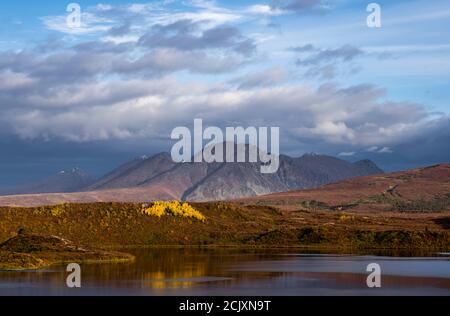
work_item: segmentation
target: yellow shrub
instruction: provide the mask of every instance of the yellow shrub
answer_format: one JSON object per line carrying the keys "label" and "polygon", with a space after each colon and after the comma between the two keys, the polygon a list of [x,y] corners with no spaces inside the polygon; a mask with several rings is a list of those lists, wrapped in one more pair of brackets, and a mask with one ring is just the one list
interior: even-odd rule
{"label": "yellow shrub", "polygon": [[57,217],[62,215],[65,211],[65,209],[64,208],[60,206],[55,206],[57,207],[53,207],[50,211],[52,216],[53,216]]}
{"label": "yellow shrub", "polygon": [[343,221],[354,220],[355,218],[356,217],[345,214],[341,214],[339,218],[340,221]]}
{"label": "yellow shrub", "polygon": [[193,218],[198,220],[204,222],[206,221],[206,217],[200,212],[195,209],[187,203],[181,203],[177,201],[171,202],[157,202],[153,203],[153,205],[149,207],[145,206],[142,207],[142,212],[147,215],[152,216],[159,217],[172,215],[173,216],[180,217]]}
{"label": "yellow shrub", "polygon": [[48,216],[50,215],[56,217],[62,216],[65,212],[65,208],[64,205],[56,205],[58,206],[48,207],[40,207],[33,210],[33,214],[43,216]]}

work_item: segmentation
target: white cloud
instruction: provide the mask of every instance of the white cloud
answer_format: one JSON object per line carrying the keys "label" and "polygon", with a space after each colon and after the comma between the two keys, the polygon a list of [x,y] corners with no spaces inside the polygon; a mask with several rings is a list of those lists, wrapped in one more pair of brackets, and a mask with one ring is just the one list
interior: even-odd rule
{"label": "white cloud", "polygon": [[373,146],[366,149],[367,152],[376,153],[393,153],[393,150],[389,147],[384,146],[384,147]]}
{"label": "white cloud", "polygon": [[274,8],[268,5],[258,4],[257,5],[253,5],[249,7],[248,7],[246,11],[252,14],[257,14],[271,16],[275,16],[280,15],[285,13],[285,11],[284,11],[279,8]]}
{"label": "white cloud", "polygon": [[20,73],[13,73],[6,71],[8,72],[0,73],[0,91],[12,91],[14,90],[28,87],[37,82],[35,80],[26,74]]}
{"label": "white cloud", "polygon": [[353,129],[349,128],[345,122],[323,121],[318,121],[313,128],[301,127],[297,129],[299,135],[312,136],[316,136],[320,138],[325,138],[334,143],[352,143],[356,140],[355,133]]}
{"label": "white cloud", "polygon": [[101,34],[109,31],[115,26],[120,25],[126,21],[134,23],[134,35],[145,32],[150,27],[158,24],[162,25],[166,25],[185,20],[190,20],[194,22],[203,22],[204,26],[209,28],[221,25],[240,21],[243,17],[239,12],[230,10],[216,6],[214,2],[206,1],[197,1],[189,4],[196,9],[183,11],[175,10],[168,10],[165,6],[172,2],[167,2],[145,3],[133,3],[125,5],[118,5],[102,4],[92,7],[82,7],[81,27],[77,28],[71,28],[66,24],[67,14],[52,16],[44,16],[41,19],[45,27],[51,30],[72,35],[80,35]]}
{"label": "white cloud", "polygon": [[139,40],[139,36],[129,35],[126,35],[122,36],[106,36],[101,39],[106,42],[111,42],[117,45],[117,44],[132,43],[137,43]]}
{"label": "white cloud", "polygon": [[81,17],[81,27],[70,27],[67,23],[67,15],[59,16],[50,16],[42,17],[41,19],[44,24],[48,29],[56,31],[63,33],[74,35],[83,35],[100,33],[109,31],[112,27],[114,21],[110,19],[101,18],[94,14],[89,12],[82,12]]}
{"label": "white cloud", "polygon": [[[420,135],[434,124],[434,120],[415,105],[398,103],[381,103],[374,87],[355,87],[347,89],[339,89],[335,87],[322,87],[316,90],[304,85],[294,85],[233,90],[227,84],[184,83],[166,76],[166,79],[117,80],[99,83],[90,82],[60,86],[57,90],[30,91],[28,96],[21,101],[27,107],[11,109],[4,108],[1,115],[4,124],[10,124],[20,137],[35,139],[60,139],[72,141],[86,141],[158,136],[167,138],[174,127],[191,123],[194,117],[202,117],[206,123],[220,126],[225,124],[280,126],[285,142],[298,140],[359,147],[370,147],[370,151],[381,153],[392,153],[391,147]],[[402,112],[391,109],[402,108]],[[395,128],[400,125],[404,128]]]}
{"label": "white cloud", "polygon": [[139,14],[148,13],[154,10],[158,7],[156,4],[148,3],[134,3],[127,6],[127,10],[132,13]]}
{"label": "white cloud", "polygon": [[393,153],[393,151],[388,147],[384,147],[377,152],[381,153]]}
{"label": "white cloud", "polygon": [[100,11],[107,11],[112,9],[113,8],[112,5],[108,4],[105,4],[101,3],[97,5],[96,8]]}
{"label": "white cloud", "polygon": [[357,153],[355,152],[351,151],[353,152],[342,152],[338,154],[338,156],[347,157],[353,156]]}

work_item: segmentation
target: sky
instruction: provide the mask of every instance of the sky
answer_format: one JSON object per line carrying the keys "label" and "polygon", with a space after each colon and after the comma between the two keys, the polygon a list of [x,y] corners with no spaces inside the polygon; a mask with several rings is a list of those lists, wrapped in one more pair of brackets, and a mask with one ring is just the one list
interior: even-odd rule
{"label": "sky", "polygon": [[335,156],[351,161],[370,158],[386,171],[400,170],[450,161],[450,1],[376,1],[381,9],[381,28],[369,28],[367,22],[369,1],[329,0],[260,0],[244,1],[168,0],[143,2],[113,1],[101,2],[89,0],[76,2],[81,9],[80,26],[76,27],[67,23],[69,1],[18,1],[0,2],[0,186],[18,185],[77,166],[98,177],[134,157],[168,151],[174,143],[170,138],[171,131],[178,126],[192,127],[194,118],[202,118],[205,126],[280,126],[280,151],[295,157],[311,152]]}

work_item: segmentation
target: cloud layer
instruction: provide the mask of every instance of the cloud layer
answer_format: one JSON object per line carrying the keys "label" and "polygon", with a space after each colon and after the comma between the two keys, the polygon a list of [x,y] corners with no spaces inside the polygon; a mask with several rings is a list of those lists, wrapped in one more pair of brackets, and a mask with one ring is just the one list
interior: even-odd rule
{"label": "cloud layer", "polygon": [[333,147],[341,157],[353,157],[361,153],[384,155],[396,154],[396,148],[423,138],[438,139],[449,127],[449,115],[431,111],[418,101],[393,101],[384,87],[375,84],[338,82],[342,74],[351,75],[365,65],[361,60],[367,58],[379,59],[385,50],[366,49],[354,44],[322,44],[294,39],[280,43],[257,28],[263,19],[308,12],[326,12],[332,4],[317,0],[288,0],[226,9],[211,1],[192,1],[182,10],[171,2],[148,4],[99,5],[84,9],[82,28],[74,30],[66,27],[65,16],[48,16],[41,19],[45,27],[57,35],[34,46],[27,45],[22,49],[0,49],[0,138],[18,137],[24,140],[87,143],[102,141],[169,140],[170,131],[177,126],[191,126],[193,118],[202,118],[205,124],[221,126],[279,126],[285,151],[299,151],[299,145],[326,151]]}

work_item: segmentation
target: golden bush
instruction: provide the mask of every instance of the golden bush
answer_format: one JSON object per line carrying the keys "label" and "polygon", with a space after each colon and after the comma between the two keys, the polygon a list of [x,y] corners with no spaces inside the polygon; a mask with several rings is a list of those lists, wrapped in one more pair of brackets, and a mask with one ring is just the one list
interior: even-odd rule
{"label": "golden bush", "polygon": [[65,205],[55,205],[57,206],[47,207],[40,207],[33,210],[33,214],[41,216],[48,216],[59,217],[61,216],[66,212]]}
{"label": "golden bush", "polygon": [[58,206],[54,207],[50,210],[51,215],[57,217],[62,215],[66,212],[65,211],[64,207]]}
{"label": "golden bush", "polygon": [[340,214],[339,219],[341,221],[351,221],[355,220],[355,216],[353,216],[346,214]]}
{"label": "golden bush", "polygon": [[187,203],[181,203],[177,201],[173,201],[171,202],[157,202],[153,203],[150,207],[146,206],[142,206],[142,213],[151,216],[157,217],[168,216],[172,216],[196,219],[200,221],[205,222],[207,218],[200,212]]}

